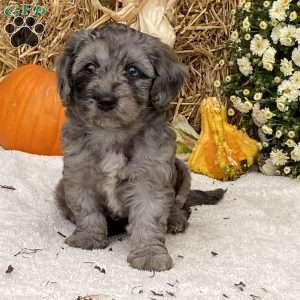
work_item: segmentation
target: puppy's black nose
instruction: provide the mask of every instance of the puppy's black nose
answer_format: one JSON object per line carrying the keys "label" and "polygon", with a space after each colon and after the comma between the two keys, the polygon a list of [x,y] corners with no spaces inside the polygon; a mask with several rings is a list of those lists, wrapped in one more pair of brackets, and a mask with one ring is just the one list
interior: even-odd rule
{"label": "puppy's black nose", "polygon": [[101,95],[97,100],[97,105],[100,110],[105,111],[109,111],[113,109],[116,106],[117,102],[117,98],[113,96],[109,95]]}

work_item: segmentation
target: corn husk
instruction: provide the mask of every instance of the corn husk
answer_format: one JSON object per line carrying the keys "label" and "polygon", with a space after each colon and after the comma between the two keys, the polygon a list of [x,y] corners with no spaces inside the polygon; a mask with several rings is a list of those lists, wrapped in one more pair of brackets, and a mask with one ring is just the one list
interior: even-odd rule
{"label": "corn husk", "polygon": [[186,118],[183,116],[179,114],[176,118],[172,123],[172,127],[176,134],[176,151],[177,157],[178,157],[186,161],[192,152],[192,150],[194,147],[199,137],[199,135],[188,122]]}
{"label": "corn husk", "polygon": [[161,0],[148,0],[143,6],[140,11],[138,15],[138,19],[136,23],[131,26],[140,31],[148,34],[158,38],[163,42],[173,48],[175,42],[176,36],[175,31],[168,19],[168,17],[166,16],[168,8],[168,16],[172,19],[172,10],[174,14],[174,9],[175,1]]}

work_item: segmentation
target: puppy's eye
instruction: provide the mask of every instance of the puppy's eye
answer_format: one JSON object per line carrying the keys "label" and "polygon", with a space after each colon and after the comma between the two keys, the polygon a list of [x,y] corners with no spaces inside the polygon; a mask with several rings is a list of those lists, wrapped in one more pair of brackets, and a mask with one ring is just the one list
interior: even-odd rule
{"label": "puppy's eye", "polygon": [[87,72],[94,73],[96,69],[96,68],[95,64],[91,63],[87,64],[84,68],[84,70],[89,71]]}
{"label": "puppy's eye", "polygon": [[128,77],[133,78],[137,78],[142,76],[143,74],[137,67],[130,65],[125,68],[126,74]]}

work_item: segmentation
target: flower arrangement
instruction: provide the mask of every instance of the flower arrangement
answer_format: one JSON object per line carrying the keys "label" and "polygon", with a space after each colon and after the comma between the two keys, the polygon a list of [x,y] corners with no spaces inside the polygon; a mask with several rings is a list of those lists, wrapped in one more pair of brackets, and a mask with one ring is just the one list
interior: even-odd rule
{"label": "flower arrangement", "polygon": [[235,29],[231,34],[232,58],[230,62],[232,72],[226,79],[225,91],[229,95],[232,106],[227,112],[231,116],[240,111],[242,127],[259,138],[261,146],[261,154],[259,160],[259,165],[262,172],[268,175],[286,175],[300,180],[300,50],[300,1],[296,0],[241,0],[235,13]]}

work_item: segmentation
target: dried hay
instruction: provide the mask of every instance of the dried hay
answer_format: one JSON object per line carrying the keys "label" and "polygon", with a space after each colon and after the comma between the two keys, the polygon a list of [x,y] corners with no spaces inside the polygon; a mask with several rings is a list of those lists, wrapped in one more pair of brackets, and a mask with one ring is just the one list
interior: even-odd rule
{"label": "dried hay", "polygon": [[[176,31],[177,37],[175,48],[180,60],[190,67],[190,76],[177,100],[173,104],[172,114],[174,118],[180,112],[189,119],[195,128],[199,127],[197,115],[198,105],[202,98],[207,95],[221,95],[222,88],[214,88],[214,80],[223,81],[228,71],[227,63],[229,59],[229,54],[226,45],[232,24],[232,10],[236,7],[238,0],[178,0],[175,11],[175,15],[172,21]],[[2,0],[0,4],[0,11],[1,15],[0,22],[0,80],[10,71],[23,64],[36,63],[51,69],[55,68],[55,61],[65,42],[71,32],[94,26],[108,21],[108,17],[101,12],[95,4],[98,0],[50,0],[38,0],[28,1],[28,3],[44,5],[47,9],[47,13],[45,17],[40,16],[36,19],[45,25],[45,31],[37,47],[32,48],[26,45],[16,48],[11,47],[8,37],[4,30],[4,26],[11,21],[13,17],[5,17],[3,13],[4,7],[14,3],[14,1]],[[116,4],[114,0],[102,0],[102,4],[113,8]],[[219,64],[222,59],[226,62],[223,66]]]}

